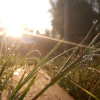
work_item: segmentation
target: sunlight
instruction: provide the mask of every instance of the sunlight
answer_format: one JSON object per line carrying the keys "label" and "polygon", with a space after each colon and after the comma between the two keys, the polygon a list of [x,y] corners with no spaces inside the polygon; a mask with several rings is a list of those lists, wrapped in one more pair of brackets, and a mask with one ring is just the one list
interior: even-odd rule
{"label": "sunlight", "polygon": [[15,73],[13,74],[18,76],[20,74],[17,72],[13,72]]}
{"label": "sunlight", "polygon": [[11,25],[7,26],[6,36],[7,35],[8,36],[17,37],[21,37],[22,33],[22,31],[21,27],[17,27],[13,25],[14,26]]}
{"label": "sunlight", "polygon": [[49,29],[51,29],[51,24],[50,22],[51,18],[48,12],[48,10],[50,7],[49,0],[42,0],[44,1],[40,0],[3,0],[1,1],[0,2],[0,19],[5,27],[7,28],[7,36],[21,36],[21,35],[23,31],[21,30],[23,30],[21,26],[23,24],[27,25],[29,28],[33,29],[33,30],[35,33],[38,29],[42,34],[46,28]]}
{"label": "sunlight", "polygon": [[17,69],[14,73],[14,75],[19,75],[19,73],[21,70],[22,69]]}

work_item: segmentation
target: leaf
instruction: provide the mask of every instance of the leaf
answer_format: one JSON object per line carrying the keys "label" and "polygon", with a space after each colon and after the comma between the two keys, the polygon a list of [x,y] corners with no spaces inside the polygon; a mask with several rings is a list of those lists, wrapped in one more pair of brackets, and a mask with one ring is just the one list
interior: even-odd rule
{"label": "leaf", "polygon": [[25,89],[22,94],[18,100],[23,100],[29,90],[35,81],[36,77],[35,75],[29,84]]}
{"label": "leaf", "polygon": [[[37,71],[40,71],[38,70],[39,67],[43,66],[47,61],[50,55],[51,56],[52,53],[59,47],[62,42],[61,40],[59,43],[57,43],[57,45],[51,51],[50,53],[49,52],[47,56],[42,59],[25,78],[23,81],[21,81],[22,79],[19,81],[19,83],[18,83],[17,87],[15,89],[13,92],[12,95],[11,95],[9,100],[13,100],[14,97],[15,95],[31,78],[34,77],[35,74],[36,74]],[[22,60],[22,62],[26,59],[27,55],[29,55],[30,53],[30,52],[26,54],[26,56]],[[22,82],[20,83],[20,81]],[[24,93],[23,95],[25,95]],[[23,78],[23,77],[22,77]]]}
{"label": "leaf", "polygon": [[74,82],[75,81],[70,80],[71,82],[72,83],[79,88],[85,92],[96,100],[100,100],[100,99],[90,92],[85,89]]}
{"label": "leaf", "polygon": [[13,100],[13,99],[20,87],[20,85],[24,77],[26,72],[25,71],[18,83],[16,87],[13,91],[9,99],[9,100]]}
{"label": "leaf", "polygon": [[21,85],[21,89],[33,76],[34,75],[35,75],[38,70],[39,67],[44,65],[47,61],[50,55],[59,47],[62,42],[61,40],[58,44],[57,42],[57,44],[46,57],[43,58],[33,69],[26,77],[20,85]]}

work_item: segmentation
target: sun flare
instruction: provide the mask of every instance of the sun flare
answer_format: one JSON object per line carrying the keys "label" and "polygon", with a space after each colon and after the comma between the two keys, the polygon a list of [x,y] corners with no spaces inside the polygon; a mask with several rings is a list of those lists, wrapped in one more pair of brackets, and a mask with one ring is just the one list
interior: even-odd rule
{"label": "sun flare", "polygon": [[7,28],[7,33],[6,31],[7,36],[12,36],[16,37],[17,36],[21,36],[23,32],[23,28],[21,27],[22,23],[24,26],[24,24],[28,26],[30,28],[34,30],[32,31],[36,32],[38,29],[42,34],[46,28],[49,29],[51,29],[50,16],[48,12],[48,10],[50,7],[49,0],[42,0],[44,1],[40,0],[1,0],[0,3],[0,19],[5,27]]}
{"label": "sun flare", "polygon": [[21,27],[17,27],[13,25],[9,25],[11,26],[7,26],[6,32],[6,36],[19,37],[21,37],[22,33],[23,33]]}

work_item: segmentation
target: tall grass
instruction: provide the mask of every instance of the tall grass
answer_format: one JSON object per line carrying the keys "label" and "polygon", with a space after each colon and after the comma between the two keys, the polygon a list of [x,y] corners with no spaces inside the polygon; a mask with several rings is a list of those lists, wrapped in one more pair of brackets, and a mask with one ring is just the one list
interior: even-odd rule
{"label": "tall grass", "polygon": [[[21,45],[22,44],[18,44],[18,46],[14,48],[10,47],[10,52],[8,47],[6,44],[6,50],[4,48],[3,50],[5,42],[4,44],[3,42],[1,46],[0,63],[0,98],[1,100],[2,91],[6,89],[12,91],[10,94],[8,99],[11,100],[23,100],[26,95],[31,87],[33,85],[37,78],[37,73],[40,69],[45,68],[45,65],[50,62],[56,59],[67,52],[72,51],[72,54],[68,57],[64,63],[62,63],[62,67],[58,71],[52,78],[49,84],[44,87],[32,100],[37,100],[47,89],[55,84],[64,78],[64,77],[70,75],[68,74],[74,70],[76,70],[81,67],[82,64],[88,60],[90,60],[95,56],[99,56],[98,50],[99,52],[100,50],[100,42],[97,43],[96,40],[100,37],[100,33],[97,34],[94,38],[89,44],[88,46],[83,46],[84,48],[83,52],[79,55],[77,57],[76,53],[80,48],[86,40],[88,40],[89,37],[91,32],[95,26],[94,24],[93,26],[89,32],[86,36],[81,42],[81,43],[73,48],[70,49],[49,60],[49,58],[54,52],[59,47],[63,40],[62,40],[59,42],[57,44],[48,54],[46,57],[45,57],[34,66],[34,67],[26,76],[26,72],[24,72],[15,88],[10,84],[10,81],[12,77],[15,70],[22,67],[25,63],[25,62],[33,59],[35,58],[29,58],[29,55],[33,52],[34,52],[33,48],[24,56],[22,57],[18,56],[18,51]],[[79,88],[88,95],[89,95],[89,100],[91,99],[91,97],[97,100],[99,100],[98,96],[94,95],[94,93],[93,92],[95,87],[98,82],[98,79],[97,82],[94,86],[91,92],[85,89],[85,87],[83,87],[78,84],[71,78],[67,77],[67,81],[69,82],[78,88]],[[27,84],[27,86],[24,90],[20,91],[26,84]],[[84,76],[79,77],[80,79],[85,77],[85,74],[81,74]],[[98,70],[94,68],[97,72],[99,72]],[[75,73],[75,76],[77,76],[77,73]],[[4,49],[5,51],[3,51]]]}
{"label": "tall grass", "polygon": [[[27,73],[27,75],[25,78],[26,71],[23,75],[19,81],[16,87],[15,88],[11,86],[12,85],[8,82],[10,81],[13,74],[15,70],[17,70],[19,68],[23,67],[24,63],[28,60],[30,59],[30,60],[33,58],[29,58],[29,56],[33,51],[34,53],[34,50],[30,50],[24,57],[18,57],[16,53],[16,52],[18,53],[17,51],[20,47],[19,43],[18,46],[15,48],[9,53],[8,52],[9,52],[8,45],[6,49],[7,49],[7,55],[5,57],[5,53],[6,52],[2,53],[4,51],[1,51],[1,61],[2,59],[0,66],[1,64],[0,73],[0,92],[1,90],[0,94],[1,92],[0,96],[1,96],[3,91],[8,88],[11,88],[11,92],[12,91],[9,97],[9,100],[14,100],[16,98],[20,100],[24,99],[25,96],[34,82],[35,82],[36,78],[36,75],[39,70],[40,67],[47,62],[50,55],[52,55],[53,52],[58,48],[61,43],[61,42],[57,44],[46,57],[45,57],[30,71],[28,75]],[[19,92],[24,85],[25,85],[28,84],[26,88],[20,93]],[[1,50],[4,50],[3,46],[4,46],[6,45],[2,45]],[[5,44],[4,42],[3,44]]]}
{"label": "tall grass", "polygon": [[[79,66],[80,68],[80,66],[84,61],[85,60],[86,60],[85,56],[88,55],[86,56],[90,56],[90,58],[94,56],[96,56],[96,54],[93,54],[92,56],[91,51],[94,50],[95,52],[100,48],[93,46],[99,44],[95,42],[97,41],[96,40],[100,37],[100,33],[98,33],[87,47],[89,47],[84,49],[82,54],[77,57],[73,60],[73,58],[78,49],[79,49],[80,45],[84,43],[88,38],[91,32],[95,25],[93,25],[93,26],[87,35],[78,46],[76,46],[72,53],[66,61],[65,63],[55,76],[52,78],[50,83],[36,95],[32,100],[35,100],[46,91],[49,87],[53,86],[53,85],[61,80],[65,75],[73,70],[77,69]],[[91,95],[94,99],[98,100],[100,99],[93,94],[88,91],[77,85],[73,82],[75,86],[76,85],[77,86],[89,95]],[[99,55],[98,53],[97,55]]]}

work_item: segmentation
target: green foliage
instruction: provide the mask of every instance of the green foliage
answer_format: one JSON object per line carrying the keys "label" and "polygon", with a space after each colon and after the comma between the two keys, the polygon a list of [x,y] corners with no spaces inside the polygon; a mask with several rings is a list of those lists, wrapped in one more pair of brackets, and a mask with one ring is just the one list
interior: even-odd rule
{"label": "green foliage", "polygon": [[[83,44],[88,38],[91,32],[95,26],[95,23],[84,39],[82,40],[80,44],[76,46],[72,53],[68,58],[66,61],[63,65],[61,69],[59,70],[58,71],[56,75],[55,74],[53,78],[52,78],[50,83],[36,95],[32,100],[35,100],[41,95],[50,87],[54,85],[54,84],[58,82],[67,74],[73,70],[74,70],[80,67],[81,64],[85,62],[84,61],[91,59],[91,57],[93,57],[98,55],[100,54],[95,54],[98,48],[96,48],[100,46],[95,47],[96,44],[99,44],[95,42],[97,41],[96,40],[100,37],[100,33],[94,37],[94,38],[87,47],[87,48],[84,49],[81,55],[76,56],[75,54],[79,48],[81,44]],[[92,97],[97,100],[99,100],[98,97],[95,96],[95,95],[84,89],[80,86],[75,83],[74,85],[75,85],[81,89]],[[95,50],[94,51],[94,52],[91,51]],[[75,59],[72,58],[75,57]]]}
{"label": "green foliage", "polygon": [[[100,58],[98,58],[98,59],[93,59],[93,62],[92,60],[84,62],[84,64],[81,64],[80,67],[75,70],[72,71],[67,74],[66,75],[59,83],[65,90],[66,91],[72,96],[76,99],[79,100],[88,100],[90,96],[88,95],[86,95],[88,94],[79,88],[80,87],[74,86],[76,85],[72,83],[72,81],[74,82],[83,88],[87,90],[92,93],[99,98],[100,98],[100,85],[99,87],[100,83],[100,77],[99,79],[100,73],[99,73],[95,70],[99,70],[100,69],[100,65],[99,61]],[[91,96],[91,100],[95,100],[92,98]],[[94,66],[96,63],[97,65],[95,66]],[[97,62],[98,63],[99,63],[98,65]]]}
{"label": "green foliage", "polygon": [[[78,54],[76,53],[78,52],[80,48],[89,37],[91,32],[94,28],[96,24],[95,23],[84,39],[82,40],[80,44],[75,47],[65,51],[50,60],[49,59],[49,58],[60,45],[62,41],[57,44],[48,54],[47,56],[46,56],[41,60],[37,58],[30,58],[29,55],[33,52],[34,52],[33,48],[24,56],[17,55],[18,52],[16,52],[19,48],[20,47],[19,45],[11,50],[12,51],[8,51],[8,48],[5,52],[1,51],[4,49],[1,49],[0,64],[1,65],[0,70],[0,97],[1,95],[3,90],[6,89],[13,92],[9,95],[9,100],[13,100],[17,98],[19,100],[23,100],[26,95],[31,87],[33,85],[37,78],[36,76],[38,71],[41,69],[47,67],[45,68],[51,72],[48,73],[54,73],[50,75],[52,76],[50,83],[43,88],[32,100],[36,100],[40,96],[50,87],[59,82],[59,84],[66,90],[64,91],[68,91],[70,95],[72,95],[75,99],[80,100],[86,100],[84,99],[93,100],[99,100],[100,96],[100,80],[99,76],[100,72],[100,61],[99,63],[100,55],[100,42],[97,42],[97,40],[100,36],[100,33],[97,34],[92,40],[89,44],[89,45],[84,47],[82,53]],[[33,64],[36,62],[37,62],[36,66],[26,75],[25,76],[26,72],[24,72],[15,88],[10,84],[9,84],[11,80],[13,74],[15,70],[22,67],[26,64],[32,65]],[[27,85],[25,89],[24,90],[20,90],[26,85]],[[28,61],[32,60],[32,62],[31,63]],[[48,65],[45,64],[50,64]],[[6,54],[7,52],[7,56]]]}
{"label": "green foliage", "polygon": [[[80,65],[84,63],[84,61],[91,60],[91,58],[95,56],[99,56],[99,52],[98,52],[97,52],[99,48],[99,51],[100,51],[98,43],[96,43],[97,39],[100,37],[100,33],[95,36],[93,40],[89,43],[89,45],[85,48],[84,49],[81,55],[75,56],[77,55],[75,55],[78,50],[79,49],[81,44],[82,44],[88,39],[91,32],[95,26],[95,23],[93,26],[86,36],[81,42],[80,44],[76,46],[72,53],[65,62],[60,70],[58,70],[57,74],[52,77],[54,78],[52,78],[50,83],[36,95],[32,100],[36,100],[39,96],[43,94],[48,88],[52,86],[56,83],[60,81],[60,80],[66,76],[66,74],[70,73],[71,71],[75,70],[80,67]],[[74,84],[75,85],[82,90],[92,97],[97,100],[98,100],[100,99],[93,94],[87,90],[78,85],[74,82],[72,81]],[[96,45],[98,46],[95,46]]]}
{"label": "green foliage", "polygon": [[[5,44],[4,42],[3,45],[1,45],[2,50],[1,48],[0,64],[1,68],[0,66],[0,99],[2,99],[1,96],[3,92],[5,89],[9,91],[12,91],[9,96],[9,100],[15,100],[17,98],[19,100],[23,100],[26,95],[31,87],[34,83],[36,79],[36,75],[39,70],[41,67],[43,65],[48,61],[49,57],[50,56],[51,56],[54,51],[58,48],[61,43],[61,42],[57,44],[51,51],[48,55],[41,60],[39,58],[31,57],[30,58],[30,54],[34,52],[38,52],[39,53],[38,51],[30,49],[30,51],[26,53],[26,55],[25,56],[21,55],[16,55],[18,54],[18,50],[20,51],[19,47],[20,49],[21,45],[19,44],[14,48],[13,49],[10,47],[5,50],[8,50],[6,51],[2,51],[6,49],[5,48],[2,48],[6,45]],[[23,67],[25,66],[23,65],[26,65],[27,63],[27,66],[33,65],[37,65],[25,76],[26,72],[25,71],[23,75],[22,75],[15,88],[14,88],[11,83],[13,81],[11,80],[14,72],[15,71],[20,68]],[[23,91],[21,90],[26,84],[27,86]],[[10,45],[12,45],[11,43]],[[8,44],[9,46],[9,43]]]}

